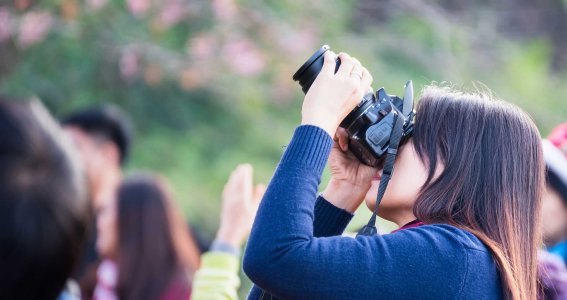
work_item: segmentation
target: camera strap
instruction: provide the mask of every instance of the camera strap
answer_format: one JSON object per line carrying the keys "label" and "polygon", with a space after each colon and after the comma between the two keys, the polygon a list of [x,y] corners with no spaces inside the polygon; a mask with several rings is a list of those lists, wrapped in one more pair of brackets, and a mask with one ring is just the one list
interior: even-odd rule
{"label": "camera strap", "polygon": [[375,206],[372,215],[367,225],[364,226],[357,234],[357,236],[361,235],[366,236],[372,236],[377,234],[376,221],[379,205],[383,197],[389,181],[393,173],[394,163],[398,153],[398,150],[403,134],[404,117],[397,113],[395,117],[394,125],[389,145],[379,186]]}

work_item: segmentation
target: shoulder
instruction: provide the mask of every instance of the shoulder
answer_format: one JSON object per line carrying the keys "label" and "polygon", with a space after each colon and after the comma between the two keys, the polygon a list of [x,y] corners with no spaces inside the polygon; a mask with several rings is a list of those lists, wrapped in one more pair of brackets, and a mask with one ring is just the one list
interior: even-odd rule
{"label": "shoulder", "polygon": [[412,248],[433,256],[438,256],[447,261],[448,264],[458,264],[462,268],[468,268],[473,267],[477,270],[485,270],[491,273],[495,270],[496,266],[495,262],[492,257],[491,251],[487,247],[480,239],[470,232],[464,229],[449,225],[443,224],[432,224],[403,230],[384,236],[385,239],[402,240],[404,245],[412,245]]}
{"label": "shoulder", "polygon": [[191,283],[186,271],[180,268],[174,274],[166,288],[159,298],[161,300],[187,299],[191,296]]}
{"label": "shoulder", "polygon": [[412,240],[415,242],[422,242],[427,244],[439,246],[443,248],[456,248],[464,250],[475,250],[483,252],[489,252],[488,248],[473,234],[466,230],[454,226],[443,224],[433,224],[431,225],[425,225],[418,227],[402,230],[392,234],[384,235],[385,238],[405,239]]}
{"label": "shoulder", "polygon": [[490,251],[475,235],[463,229],[449,225],[435,224],[402,230],[392,234],[384,235],[384,240],[404,240],[403,244],[413,250],[401,250],[406,253],[415,252],[422,254],[415,255],[422,268],[430,270],[428,274],[437,274],[444,283],[440,285],[432,285],[433,288],[438,288],[449,283],[456,288],[453,292],[463,298],[468,298],[496,299],[500,298],[501,289],[498,269]]}

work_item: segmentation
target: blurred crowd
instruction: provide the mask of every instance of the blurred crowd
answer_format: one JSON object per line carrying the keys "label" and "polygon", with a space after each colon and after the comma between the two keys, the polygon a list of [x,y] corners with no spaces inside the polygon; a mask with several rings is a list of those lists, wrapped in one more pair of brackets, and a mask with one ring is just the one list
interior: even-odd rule
{"label": "blurred crowd", "polygon": [[[0,99],[0,251],[0,299],[94,299],[98,300],[131,299],[238,299],[239,275],[242,246],[251,228],[258,206],[266,188],[253,180],[253,167],[248,164],[238,165],[230,175],[223,190],[218,192],[222,202],[219,228],[212,245],[204,245],[180,213],[167,178],[147,171],[124,174],[124,168],[130,156],[133,136],[128,116],[116,107],[108,105],[87,108],[55,120],[39,101],[22,101],[2,95]],[[540,252],[540,273],[546,299],[567,299],[567,130],[566,123],[556,127],[548,137],[542,140],[547,173],[541,218],[544,242]]]}
{"label": "blurred crowd", "polygon": [[222,193],[222,204],[220,225],[214,241],[209,246],[197,239],[189,223],[180,213],[167,178],[152,172],[135,172],[125,175],[123,168],[127,164],[131,150],[132,134],[129,118],[115,106],[105,105],[87,108],[64,117],[58,123],[39,101],[20,101],[3,95],[0,99],[0,218],[2,225],[0,232],[0,258],[2,266],[0,273],[0,299],[96,299],[100,300],[125,299],[238,299],[237,290],[240,285],[239,266],[242,245],[250,230],[259,203],[265,189],[264,185],[253,183],[253,167],[248,164],[238,165],[230,175]]}

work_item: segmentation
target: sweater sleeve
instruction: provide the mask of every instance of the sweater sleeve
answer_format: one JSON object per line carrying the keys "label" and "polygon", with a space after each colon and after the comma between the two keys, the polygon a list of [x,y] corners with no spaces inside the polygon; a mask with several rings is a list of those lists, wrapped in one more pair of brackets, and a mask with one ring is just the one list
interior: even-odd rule
{"label": "sweater sleeve", "polygon": [[240,280],[238,275],[239,267],[239,257],[228,253],[216,251],[212,251],[203,254],[201,266],[195,275],[193,283],[191,299],[194,300],[238,300],[237,291],[240,285]]}
{"label": "sweater sleeve", "polygon": [[314,237],[324,237],[341,235],[344,231],[354,215],[342,209],[336,207],[321,196],[319,196],[316,201],[314,210],[313,233]]}
{"label": "sweater sleeve", "polygon": [[[336,207],[321,196],[319,196],[316,201],[314,212],[314,221],[313,228],[315,237],[322,237],[338,235],[342,234],[353,217],[354,215],[342,209]],[[263,291],[254,284],[249,293],[248,298],[249,300],[260,299]]]}
{"label": "sweater sleeve", "polygon": [[[465,280],[467,264],[467,255],[461,243],[453,236],[459,233],[448,226],[425,226],[382,236],[362,236],[355,238],[338,236],[314,237],[314,211],[321,174],[331,149],[332,138],[320,128],[308,125],[298,127],[274,174],[259,208],[248,243],[243,264],[246,273],[254,283],[267,292],[284,299],[353,299],[386,298],[390,295],[397,295],[403,298],[419,298],[446,299],[457,298]],[[452,276],[434,276],[447,271]]]}

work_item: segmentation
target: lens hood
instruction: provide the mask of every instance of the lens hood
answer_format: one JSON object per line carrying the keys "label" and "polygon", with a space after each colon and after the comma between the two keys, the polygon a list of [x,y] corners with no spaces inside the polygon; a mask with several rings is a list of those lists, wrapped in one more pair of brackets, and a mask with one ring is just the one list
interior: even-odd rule
{"label": "lens hood", "polygon": [[301,87],[303,92],[306,93],[321,70],[324,62],[323,57],[324,53],[330,49],[329,45],[324,45],[314,53],[297,71],[293,76],[293,81],[298,81]]}

